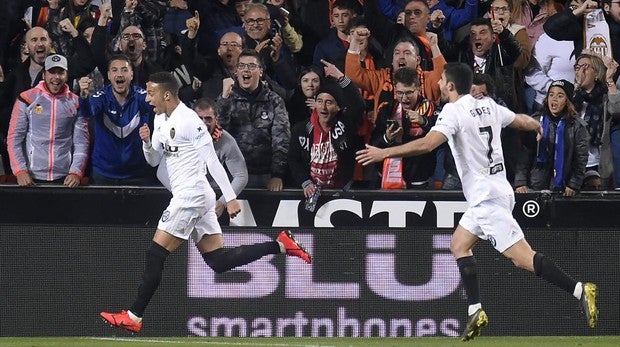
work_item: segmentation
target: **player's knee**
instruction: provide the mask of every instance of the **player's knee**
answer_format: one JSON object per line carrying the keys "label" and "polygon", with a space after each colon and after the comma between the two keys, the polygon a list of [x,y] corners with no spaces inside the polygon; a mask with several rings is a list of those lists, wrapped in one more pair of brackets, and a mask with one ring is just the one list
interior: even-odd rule
{"label": "player's knee", "polygon": [[533,272],[534,271],[532,258],[524,256],[519,256],[515,257],[509,257],[509,258],[516,267]]}
{"label": "player's knee", "polygon": [[470,250],[463,246],[463,244],[456,242],[455,242],[453,238],[450,243],[450,250],[455,259],[458,259],[467,256],[471,255],[471,254]]}

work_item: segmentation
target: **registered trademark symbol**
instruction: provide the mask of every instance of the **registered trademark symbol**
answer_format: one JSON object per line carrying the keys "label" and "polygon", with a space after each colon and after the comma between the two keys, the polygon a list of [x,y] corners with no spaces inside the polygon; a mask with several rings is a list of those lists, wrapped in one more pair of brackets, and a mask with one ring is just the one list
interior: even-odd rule
{"label": "registered trademark symbol", "polygon": [[522,209],[523,214],[527,217],[531,218],[535,217],[539,214],[540,210],[540,207],[538,203],[534,200],[528,200],[523,204]]}

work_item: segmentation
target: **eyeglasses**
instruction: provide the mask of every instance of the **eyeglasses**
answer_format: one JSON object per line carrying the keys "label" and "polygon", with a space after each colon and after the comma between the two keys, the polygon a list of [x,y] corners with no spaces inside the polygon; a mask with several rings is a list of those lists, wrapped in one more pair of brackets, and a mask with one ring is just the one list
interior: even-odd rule
{"label": "eyeglasses", "polygon": [[122,34],[121,39],[125,40],[129,40],[130,38],[136,40],[142,39],[143,38],[142,34],[138,33],[131,33],[133,34],[125,33],[127,34]]}
{"label": "eyeglasses", "polygon": [[263,25],[266,21],[270,20],[266,18],[260,18],[254,19],[250,18],[243,21],[248,25],[254,25],[258,24],[259,25]]}
{"label": "eyeglasses", "polygon": [[419,9],[414,9],[416,10],[405,10],[404,13],[407,16],[411,16],[413,15],[417,17],[421,16],[423,13],[423,11]]}
{"label": "eyeglasses", "polygon": [[504,6],[502,7],[496,7],[492,6],[492,11],[496,13],[505,13],[509,12],[509,7]]}
{"label": "eyeglasses", "polygon": [[255,70],[260,67],[260,65],[255,63],[238,63],[237,65],[237,69],[242,70],[247,69],[252,71]]}
{"label": "eyeglasses", "polygon": [[585,63],[583,64],[575,64],[574,66],[574,70],[577,71],[581,70],[583,68],[585,70],[587,70],[590,66],[589,64]]}
{"label": "eyeglasses", "polygon": [[400,98],[404,97],[402,96],[412,97],[417,91],[418,90],[413,90],[401,91],[397,90],[396,92],[395,90],[395,95]]}
{"label": "eyeglasses", "polygon": [[241,43],[233,42],[221,42],[220,45],[220,47],[240,48],[242,45]]}

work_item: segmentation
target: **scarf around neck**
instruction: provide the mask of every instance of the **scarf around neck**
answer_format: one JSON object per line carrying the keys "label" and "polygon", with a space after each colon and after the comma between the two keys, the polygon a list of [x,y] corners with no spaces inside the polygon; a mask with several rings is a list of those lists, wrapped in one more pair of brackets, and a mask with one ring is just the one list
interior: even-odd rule
{"label": "scarf around neck", "polygon": [[[559,189],[565,187],[564,176],[564,142],[565,120],[561,118],[557,123],[554,136],[552,140],[551,124],[556,122],[551,119],[551,115],[544,115],[541,119],[541,125],[543,129],[543,137],[540,142],[539,146],[539,150],[536,158],[536,162],[542,164],[546,163],[553,157],[554,179],[554,188]],[[550,154],[553,150],[553,155]]]}
{"label": "scarf around neck", "polygon": [[599,81],[596,81],[593,89],[589,93],[579,87],[575,92],[575,95],[572,102],[580,113],[582,111],[584,103],[587,103],[583,118],[586,122],[588,132],[590,136],[590,146],[599,146],[602,142],[601,140],[603,129],[605,115],[604,114],[604,96],[608,91],[606,86]]}

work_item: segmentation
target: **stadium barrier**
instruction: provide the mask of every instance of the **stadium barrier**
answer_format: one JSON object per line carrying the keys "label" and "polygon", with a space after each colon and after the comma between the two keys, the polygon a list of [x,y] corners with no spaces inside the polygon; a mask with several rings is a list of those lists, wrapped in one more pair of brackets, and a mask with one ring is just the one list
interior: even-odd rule
{"label": "stadium barrier", "polygon": [[[244,212],[223,229],[227,246],[272,240],[281,228],[290,228],[315,257],[311,266],[296,258],[271,256],[224,274],[216,274],[207,267],[193,245],[186,244],[168,258],[162,282],[144,316],[142,336],[457,336],[463,330],[467,305],[455,261],[449,251],[450,235],[466,205],[460,192],[424,191],[324,191],[314,214],[304,210],[301,191],[292,190],[276,193],[247,189],[240,198]],[[0,320],[0,336],[104,336],[122,334],[105,325],[98,317],[99,311],[126,309],[133,301],[143,266],[143,255],[170,194],[160,188],[112,188],[86,187],[73,190],[47,186],[31,189],[0,185],[0,198],[4,203],[0,213],[0,303],[6,314]],[[576,299],[529,273],[515,268],[485,241],[477,246],[482,301],[491,321],[484,335],[620,335],[620,236],[617,213],[620,209],[620,194],[602,192],[569,198],[547,193],[518,195],[514,214],[534,248],[553,258],[566,272],[578,278],[596,282],[600,289],[600,324],[596,329],[588,329]]]}

